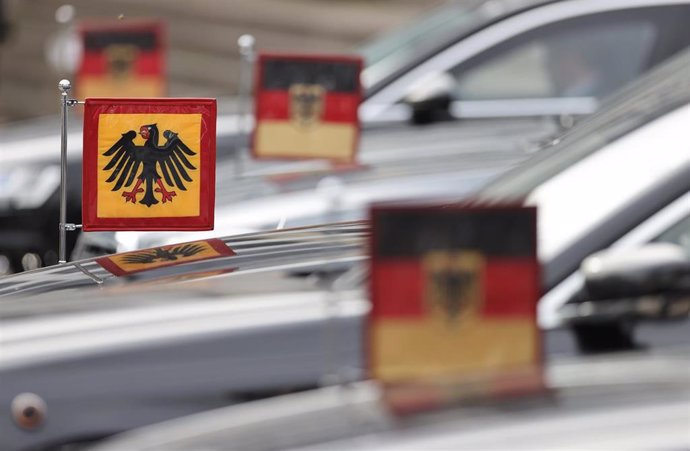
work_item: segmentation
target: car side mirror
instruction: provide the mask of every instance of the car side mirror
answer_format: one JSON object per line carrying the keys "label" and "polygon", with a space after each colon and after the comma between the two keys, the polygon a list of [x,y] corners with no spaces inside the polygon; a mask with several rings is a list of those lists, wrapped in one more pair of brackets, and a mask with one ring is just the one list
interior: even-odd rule
{"label": "car side mirror", "polygon": [[669,294],[690,294],[690,261],[682,248],[676,245],[668,243],[653,243],[634,249],[616,252],[611,250],[601,251],[590,256],[583,261],[581,269],[585,279],[586,296],[589,301],[608,300],[626,298],[637,298],[650,295]]}
{"label": "car side mirror", "polygon": [[424,78],[411,87],[403,101],[412,109],[411,121],[416,124],[423,124],[452,119],[450,109],[454,96],[456,84],[455,79],[447,72],[434,73]]}

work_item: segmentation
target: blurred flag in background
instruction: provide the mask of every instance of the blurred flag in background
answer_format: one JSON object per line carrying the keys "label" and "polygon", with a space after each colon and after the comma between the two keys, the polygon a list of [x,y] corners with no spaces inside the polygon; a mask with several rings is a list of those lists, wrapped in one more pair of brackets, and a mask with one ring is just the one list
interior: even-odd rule
{"label": "blurred flag in background", "polygon": [[385,383],[394,383],[429,380],[452,380],[457,377],[507,371],[541,364],[541,347],[536,318],[536,304],[540,294],[539,265],[536,253],[536,209],[520,207],[382,207],[372,209],[372,275],[371,279],[372,313],[370,336],[370,365],[373,376]]}
{"label": "blurred flag in background", "polygon": [[77,93],[80,98],[91,97],[161,97],[166,95],[167,85],[165,63],[165,50],[163,42],[163,26],[162,22],[142,21],[124,23],[112,22],[95,22],[82,24],[79,29],[83,51],[77,74]]}
{"label": "blurred flag in background", "polygon": [[253,153],[256,158],[300,159],[305,158],[318,158],[349,162],[355,161],[359,140],[359,128],[358,109],[361,99],[360,74],[363,62],[360,57],[337,56],[260,54],[258,61],[255,101],[256,126],[253,142]]}

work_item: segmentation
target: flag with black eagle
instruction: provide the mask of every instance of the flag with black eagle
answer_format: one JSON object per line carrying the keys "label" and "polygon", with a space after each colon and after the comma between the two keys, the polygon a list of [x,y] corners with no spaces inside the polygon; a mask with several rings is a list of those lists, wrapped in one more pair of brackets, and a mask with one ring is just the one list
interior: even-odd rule
{"label": "flag with black eagle", "polygon": [[215,128],[216,106],[214,99],[87,99],[85,108],[84,139],[84,188],[83,205],[85,230],[206,230],[212,228],[215,186]]}

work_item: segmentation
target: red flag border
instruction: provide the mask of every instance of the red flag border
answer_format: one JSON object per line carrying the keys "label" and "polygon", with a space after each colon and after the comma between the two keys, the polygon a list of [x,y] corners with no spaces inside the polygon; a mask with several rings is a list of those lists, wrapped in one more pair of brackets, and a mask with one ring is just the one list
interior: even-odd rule
{"label": "red flag border", "polygon": [[[138,98],[134,99],[98,98],[86,98],[84,108],[82,183],[82,230],[87,231],[193,231],[214,230],[216,144],[216,128],[217,108],[215,99],[207,98]],[[98,119],[101,113],[142,114],[155,114],[164,113],[160,107],[202,106],[201,135],[200,145],[207,150],[201,154],[200,187],[200,207],[199,216],[144,218],[98,218],[97,213],[98,201],[97,197]]]}
{"label": "red flag border", "polygon": [[362,56],[337,54],[307,54],[291,53],[269,52],[259,52],[256,60],[254,80],[254,126],[250,138],[250,150],[252,158],[259,160],[286,161],[321,160],[331,161],[341,163],[353,163],[357,161],[361,132],[361,124],[358,119],[354,125],[355,129],[355,137],[350,158],[346,159],[340,158],[333,158],[306,156],[267,156],[258,154],[256,148],[256,132],[258,128],[259,120],[259,95],[263,81],[264,74],[263,63],[268,59],[275,59],[305,61],[338,62],[348,62],[357,64],[359,67],[359,76],[357,80],[357,94],[361,103],[363,99],[363,88],[361,82],[361,74],[363,67],[363,60]]}

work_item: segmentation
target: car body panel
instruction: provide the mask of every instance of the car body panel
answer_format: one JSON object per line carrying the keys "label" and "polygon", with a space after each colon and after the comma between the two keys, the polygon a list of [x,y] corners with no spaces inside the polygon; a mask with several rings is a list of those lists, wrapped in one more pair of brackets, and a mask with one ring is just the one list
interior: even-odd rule
{"label": "car body panel", "polygon": [[600,358],[556,359],[544,365],[549,394],[505,399],[495,397],[471,403],[395,418],[385,406],[381,387],[374,381],[324,388],[211,411],[120,434],[92,448],[101,451],[127,449],[139,451],[158,449],[178,450],[193,449],[222,450],[229,444],[246,450],[289,449],[323,450],[328,449],[503,449],[516,446],[526,449],[553,449],[566,445],[586,449],[604,446],[614,448],[683,448],[690,444],[686,426],[690,419],[687,401],[690,386],[684,375],[687,364],[687,347],[679,351],[662,351],[649,355],[645,353]]}
{"label": "car body panel", "polygon": [[[0,419],[0,448],[9,450],[87,440],[146,424],[285,390],[313,386],[339,362],[347,362],[353,379],[361,378],[362,322],[369,307],[360,289],[363,237],[366,233],[356,223],[235,237],[227,242],[237,252],[234,256],[156,269],[121,278],[113,277],[92,260],[3,277],[3,293],[16,293],[0,301],[0,380],[0,409],[9,412],[14,398],[27,391],[40,396],[48,408],[47,421],[38,431],[22,431],[7,414]],[[329,325],[336,320],[343,328],[333,336]],[[345,288],[337,293],[327,290],[331,285]]]}

